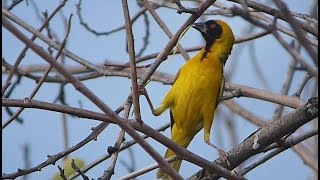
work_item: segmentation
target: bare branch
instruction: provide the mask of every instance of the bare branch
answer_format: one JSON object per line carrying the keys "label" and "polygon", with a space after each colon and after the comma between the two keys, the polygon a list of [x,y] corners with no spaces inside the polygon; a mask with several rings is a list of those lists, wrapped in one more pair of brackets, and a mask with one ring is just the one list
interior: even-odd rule
{"label": "bare branch", "polygon": [[250,165],[239,172],[237,173],[243,175],[244,175],[253,169],[267,161],[278,154],[303,141],[309,138],[318,134],[318,129],[314,129],[298,137],[291,139],[286,140],[285,142],[282,142],[280,147],[262,158],[255,162]]}
{"label": "bare branch", "polygon": [[[102,162],[111,157],[111,154],[107,154],[99,158],[93,162],[86,165],[85,167],[81,168],[81,171],[85,173],[86,172]],[[129,148],[133,145],[137,144],[137,142],[133,140],[131,140],[131,141],[123,143],[118,150],[120,152]],[[166,129],[170,127],[170,125],[169,123],[156,129],[156,131],[160,132],[165,130]],[[69,179],[71,180],[80,175],[76,173],[71,176],[69,176]],[[150,136],[144,135],[141,137],[145,139],[149,137]]]}
{"label": "bare branch", "polygon": [[[159,15],[158,15],[150,4],[147,0],[143,0],[144,5],[148,10],[150,13],[154,18],[158,24],[163,30],[169,38],[172,38],[173,34],[172,33],[162,20]],[[176,46],[177,46],[180,52],[186,61],[190,59],[190,58],[185,49],[178,43]]]}
{"label": "bare branch", "polygon": [[[2,14],[6,17],[13,21],[31,33],[35,35],[35,36],[43,41],[57,50],[60,49],[61,46],[54,41],[45,36],[35,29],[19,18],[10,12],[3,8],[2,9]],[[102,74],[106,75],[108,74],[107,70],[100,68],[90,62],[65,49],[63,49],[62,51],[62,55],[63,54],[70,58],[86,67],[96,71]]]}
{"label": "bare branch", "polygon": [[[51,64],[46,70],[44,74],[37,83],[37,85],[33,91],[28,98],[28,99],[32,99],[38,91],[43,83],[45,78],[47,77],[52,67]],[[68,35],[69,35],[71,26],[71,21],[72,15],[70,15],[68,25],[67,31],[60,48],[57,54],[54,59],[57,60],[61,54],[62,50],[64,47],[66,43]],[[3,129],[7,126],[15,119],[16,119],[23,110],[25,108],[20,108],[14,115],[10,117],[8,121],[2,126],[2,130]],[[30,41],[32,42],[31,39]]]}
{"label": "bare branch", "polygon": [[[19,55],[14,65],[11,69],[8,77],[7,78],[4,86],[2,86],[2,97],[6,89],[9,85],[12,77],[14,73],[18,67],[21,61],[25,55],[26,51],[28,50],[28,46],[25,46],[25,47]],[[46,27],[49,22],[60,9],[65,5],[66,1],[62,1],[62,3],[55,9],[51,15],[47,18],[39,29],[40,32]],[[31,39],[33,41],[35,40],[37,36],[33,35]],[[9,12],[8,10],[7,12]]]}
{"label": "bare branch", "polygon": [[76,172],[80,174],[83,179],[84,180],[89,180],[89,179],[79,168],[75,163],[73,158],[72,160],[71,165],[71,166],[75,171]]}
{"label": "bare branch", "polygon": [[[244,179],[240,177],[233,173],[220,166],[218,166],[214,163],[212,163],[205,159],[178,145],[171,140],[145,124],[141,124],[134,121],[129,121],[133,128],[149,136],[155,140],[163,144],[167,147],[174,151],[177,156],[182,159],[193,163],[215,173],[223,174],[223,178],[224,177],[232,179]],[[28,101],[13,99],[2,99],[2,105],[5,106],[21,107],[30,108],[36,108],[64,113],[66,113],[80,117],[91,119],[99,120],[108,123],[112,123],[116,124],[117,122],[116,118],[111,117],[107,114],[99,113],[77,108],[61,105],[39,101],[33,100]],[[3,176],[1,177],[6,177],[11,178],[20,176],[16,173],[11,174]],[[102,127],[105,123],[100,124]]]}
{"label": "bare branch", "polygon": [[[54,59],[41,48],[33,43],[17,29],[5,18],[2,15],[3,26],[16,36],[18,38],[26,44],[35,52],[45,60],[51,64],[57,71],[68,79],[69,79],[72,84],[75,88],[89,99],[107,115],[105,116],[109,116],[117,121],[117,124],[123,129],[145,149],[161,166],[161,168],[166,169],[169,165],[149,144],[144,141],[132,127],[129,122],[121,118],[114,112],[96,96],[82,83],[77,79],[69,72],[64,69],[62,65],[58,64]],[[166,172],[170,172],[167,169]]]}
{"label": "bare branch", "polygon": [[[153,164],[151,165],[150,165],[142,169],[138,170],[120,178],[122,180],[129,180],[144,174],[153,170],[159,167],[159,164]],[[165,159],[168,163],[178,159],[175,155]]]}
{"label": "bare branch", "polygon": [[135,120],[141,123],[141,117],[140,108],[138,87],[137,80],[137,75],[135,59],[134,40],[132,39],[134,39],[132,31],[132,27],[130,21],[130,16],[127,2],[126,0],[122,0],[123,13],[124,15],[126,31],[127,42],[129,54],[130,64],[130,74],[132,85],[132,94],[134,109]]}
{"label": "bare branch", "polygon": [[[259,129],[248,137],[241,143],[235,147],[231,150],[226,153],[227,157],[231,164],[231,167],[226,164],[222,158],[218,158],[215,162],[225,167],[230,167],[227,169],[233,169],[246,160],[254,155],[262,152],[264,148],[265,148],[274,142],[278,142],[281,138],[296,131],[298,128],[312,120],[318,116],[318,98],[309,98],[308,103],[286,115],[281,118],[274,121],[270,123]],[[208,172],[204,170],[197,172],[196,177],[208,178],[213,179],[219,179],[219,176]]]}
{"label": "bare branch", "polygon": [[302,92],[306,85],[308,81],[312,78],[309,74],[310,73],[306,73],[304,77],[303,78],[303,79],[299,85],[295,93],[294,92],[294,96],[300,97]]}
{"label": "bare branch", "polygon": [[[310,45],[305,36],[305,35],[299,27],[298,29],[298,26],[301,27],[301,23],[298,22],[298,20],[291,16],[291,15],[285,3],[284,3],[280,0],[273,0],[273,1],[279,9],[281,14],[285,17],[292,28],[295,32],[297,36],[297,39],[302,45],[311,57],[313,61],[316,66],[318,65],[318,55],[315,51]],[[310,27],[312,26],[308,26],[306,27]]]}

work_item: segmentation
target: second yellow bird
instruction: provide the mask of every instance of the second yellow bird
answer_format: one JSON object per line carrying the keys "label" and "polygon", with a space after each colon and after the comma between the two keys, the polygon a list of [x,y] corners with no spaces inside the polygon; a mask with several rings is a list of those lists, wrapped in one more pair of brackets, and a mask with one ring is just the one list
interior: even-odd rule
{"label": "second yellow bird", "polygon": [[[208,144],[215,147],[210,141],[210,132],[213,121],[215,111],[223,91],[224,83],[223,72],[223,68],[226,61],[231,52],[235,39],[231,28],[224,22],[220,20],[210,20],[206,22],[196,23],[191,26],[200,31],[206,42],[206,46],[192,58],[185,63],[178,73],[175,81],[172,87],[159,106],[153,113],[157,116],[163,113],[166,109],[170,108],[171,126],[171,139],[176,143],[186,148],[198,132],[204,127],[204,141]],[[157,177],[163,179],[171,179],[168,175],[160,169],[157,171]],[[181,159],[170,163],[172,167],[178,171],[181,164]],[[174,152],[168,149],[165,154],[165,158],[175,155]]]}

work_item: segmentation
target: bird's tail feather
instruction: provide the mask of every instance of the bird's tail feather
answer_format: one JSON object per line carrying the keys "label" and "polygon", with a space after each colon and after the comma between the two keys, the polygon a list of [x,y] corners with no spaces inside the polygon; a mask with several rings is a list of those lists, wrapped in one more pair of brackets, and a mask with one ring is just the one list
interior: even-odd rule
{"label": "bird's tail feather", "polygon": [[[172,178],[160,168],[157,172],[157,179],[166,180],[172,180]],[[179,160],[175,160],[169,163],[171,166],[172,167],[177,171],[179,171],[181,164],[182,160],[178,159]],[[174,155],[173,151],[172,151],[168,149],[166,152],[165,157],[166,158],[170,157]]]}

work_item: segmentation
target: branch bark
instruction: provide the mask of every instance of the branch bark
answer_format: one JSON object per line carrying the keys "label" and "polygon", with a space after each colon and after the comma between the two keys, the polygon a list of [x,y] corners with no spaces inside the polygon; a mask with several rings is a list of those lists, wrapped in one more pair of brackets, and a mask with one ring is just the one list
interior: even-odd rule
{"label": "branch bark", "polygon": [[[226,153],[227,157],[231,164],[231,167],[228,166],[222,158],[217,158],[214,162],[230,170],[235,168],[242,163],[251,157],[264,151],[262,150],[267,147],[273,143],[278,142],[286,135],[294,133],[298,128],[312,120],[318,117],[318,97],[313,97],[315,98],[310,98],[306,104],[286,115],[279,119],[275,120],[259,129],[248,137],[241,143]],[[202,170],[197,173],[190,179],[218,179],[221,177],[219,175],[213,174],[205,170]]]}

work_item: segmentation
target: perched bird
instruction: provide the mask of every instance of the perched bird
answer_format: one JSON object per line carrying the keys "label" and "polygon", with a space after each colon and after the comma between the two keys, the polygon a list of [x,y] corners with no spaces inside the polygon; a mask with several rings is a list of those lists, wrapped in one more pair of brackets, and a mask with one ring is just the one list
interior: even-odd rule
{"label": "perched bird", "polygon": [[[166,109],[170,108],[171,128],[171,139],[176,143],[186,148],[198,132],[204,127],[204,141],[211,146],[219,150],[220,156],[222,151],[210,142],[210,132],[213,121],[215,111],[217,107],[219,100],[222,95],[224,85],[223,68],[231,52],[235,39],[232,31],[228,24],[220,20],[210,20],[205,22],[195,23],[191,26],[201,33],[207,43],[204,48],[182,66],[177,75],[174,83],[172,87],[165,97],[160,105],[157,109],[153,110],[152,104],[151,106],[154,115],[158,116],[163,113]],[[162,169],[159,169],[156,176],[160,179],[171,179]],[[181,164],[181,160],[177,160],[170,163],[171,166],[178,171]],[[174,152],[168,149],[164,157],[167,158],[174,155]]]}

